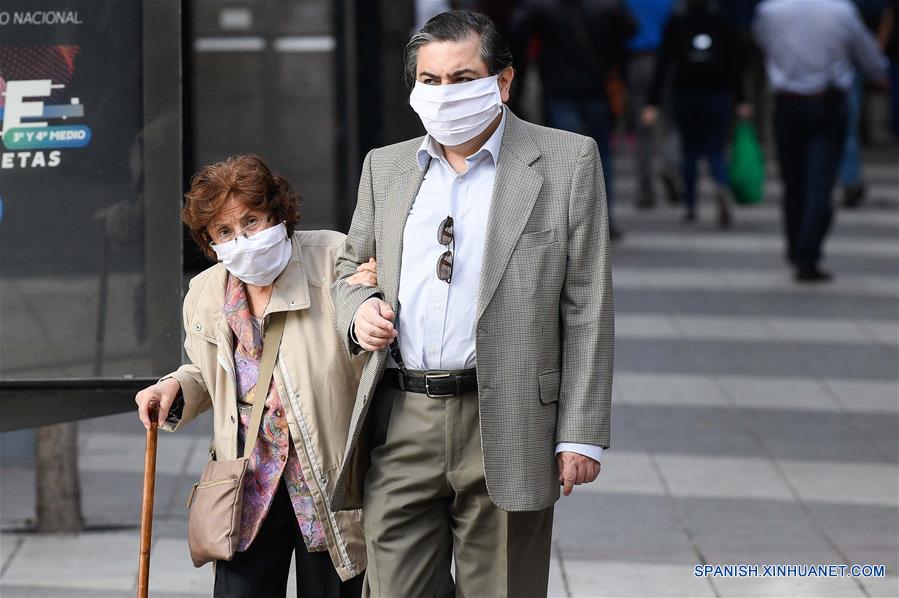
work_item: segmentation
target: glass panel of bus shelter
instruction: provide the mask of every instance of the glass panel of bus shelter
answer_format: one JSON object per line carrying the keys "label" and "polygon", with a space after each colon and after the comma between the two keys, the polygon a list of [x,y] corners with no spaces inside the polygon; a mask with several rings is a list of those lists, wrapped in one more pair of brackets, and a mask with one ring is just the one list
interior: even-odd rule
{"label": "glass panel of bus shelter", "polygon": [[[147,65],[154,53],[143,46],[145,19],[162,9],[174,17],[175,58],[178,42],[177,2],[101,0],[4,1],[0,6],[0,122],[2,129],[0,167],[0,379],[154,376],[179,363],[180,325],[180,148],[177,133],[181,117],[177,91],[148,88]],[[175,157],[171,173],[159,172],[153,160],[167,151]],[[151,106],[153,95],[163,90],[176,101],[167,107]],[[159,195],[167,177],[172,177],[174,194]],[[179,61],[162,66],[178,75]]]}

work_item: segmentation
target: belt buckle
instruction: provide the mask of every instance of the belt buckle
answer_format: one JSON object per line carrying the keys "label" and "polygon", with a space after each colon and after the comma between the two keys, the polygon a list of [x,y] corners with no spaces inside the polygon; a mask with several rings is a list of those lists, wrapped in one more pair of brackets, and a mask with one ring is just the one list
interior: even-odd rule
{"label": "belt buckle", "polygon": [[430,387],[430,383],[432,379],[448,379],[452,376],[448,373],[436,374],[425,373],[425,385],[426,395],[430,398],[446,398],[451,397],[455,395],[455,393],[451,393],[437,394],[432,393]]}

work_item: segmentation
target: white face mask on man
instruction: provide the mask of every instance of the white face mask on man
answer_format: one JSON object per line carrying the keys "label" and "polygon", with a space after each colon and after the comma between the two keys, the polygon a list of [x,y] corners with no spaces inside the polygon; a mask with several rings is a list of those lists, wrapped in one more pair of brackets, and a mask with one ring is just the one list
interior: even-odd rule
{"label": "white face mask on man", "polygon": [[256,286],[269,286],[286,267],[292,255],[292,248],[285,224],[281,223],[246,237],[240,236],[225,243],[212,245],[213,250],[229,272],[245,283]]}
{"label": "white face mask on man", "polygon": [[410,95],[410,105],[419,116],[428,134],[440,144],[451,147],[466,143],[488,128],[502,110],[502,101],[498,84],[498,74],[467,82],[448,85],[428,85],[417,81]]}

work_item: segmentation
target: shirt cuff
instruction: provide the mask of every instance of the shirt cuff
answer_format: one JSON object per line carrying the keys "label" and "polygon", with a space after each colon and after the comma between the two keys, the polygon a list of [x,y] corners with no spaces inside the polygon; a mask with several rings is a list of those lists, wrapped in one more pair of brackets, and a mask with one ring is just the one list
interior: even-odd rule
{"label": "shirt cuff", "polygon": [[601,463],[603,452],[603,447],[595,445],[578,443],[561,442],[556,445],[555,455],[558,455],[561,451],[574,452],[592,459]]}

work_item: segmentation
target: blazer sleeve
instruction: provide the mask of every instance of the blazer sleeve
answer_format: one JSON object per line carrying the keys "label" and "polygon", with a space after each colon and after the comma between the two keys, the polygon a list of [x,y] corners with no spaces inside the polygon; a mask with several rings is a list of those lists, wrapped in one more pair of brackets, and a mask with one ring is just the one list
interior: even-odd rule
{"label": "blazer sleeve", "polygon": [[358,193],[357,204],[349,231],[343,245],[338,254],[336,264],[336,278],[330,289],[331,297],[335,312],[335,319],[338,335],[343,341],[349,357],[359,352],[360,347],[349,337],[356,311],[365,300],[375,296],[383,297],[383,293],[379,288],[347,284],[346,279],[353,275],[360,264],[367,262],[370,257],[376,257],[375,220],[375,213],[371,163],[374,150],[371,150],[364,160]]}
{"label": "blazer sleeve", "polygon": [[596,143],[592,138],[586,138],[581,147],[571,187],[569,203],[567,265],[560,301],[560,312],[563,342],[557,442],[592,444],[607,448],[609,444],[614,342],[614,319],[610,251],[606,195],[600,158]]}
{"label": "blazer sleeve", "polygon": [[189,328],[189,316],[193,311],[200,290],[191,288],[185,298],[183,313],[183,324],[186,332],[184,345],[189,361],[173,372],[163,377],[160,381],[171,378],[179,382],[181,389],[178,396],[172,406],[166,420],[160,423],[160,428],[170,432],[178,431],[187,423],[212,407],[212,399],[202,375],[201,370],[196,363],[198,356],[194,354]]}

